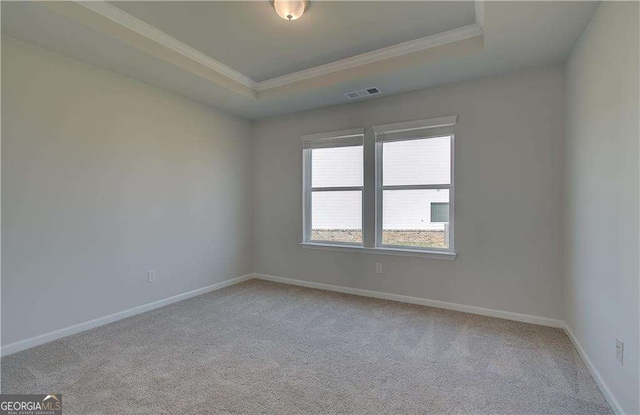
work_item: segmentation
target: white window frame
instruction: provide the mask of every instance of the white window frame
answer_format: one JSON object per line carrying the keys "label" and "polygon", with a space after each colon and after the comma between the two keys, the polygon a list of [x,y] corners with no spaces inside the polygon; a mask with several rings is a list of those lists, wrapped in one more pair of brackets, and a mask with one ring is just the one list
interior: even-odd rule
{"label": "white window frame", "polygon": [[[455,193],[454,162],[455,136],[453,128],[458,116],[448,116],[429,119],[390,124],[378,125],[373,127],[376,138],[375,146],[376,174],[375,188],[376,196],[376,227],[375,231],[376,248],[422,251],[436,253],[455,253],[455,246],[454,242],[455,228],[454,207]],[[383,229],[383,190],[429,190],[431,189],[449,189],[449,239],[447,248],[392,245],[384,245],[382,239]],[[394,142],[425,139],[435,138],[437,137],[450,137],[450,184],[397,185],[383,185],[383,142]]]}
{"label": "white window frame", "polygon": [[[373,136],[365,134],[365,128],[358,128],[322,133],[302,135],[303,149],[302,165],[303,171],[302,211],[303,228],[301,245],[305,248],[347,252],[455,260],[456,256],[454,241],[455,229],[454,213],[455,189],[455,139],[454,128],[458,116],[451,116],[372,126]],[[310,151],[314,148],[337,147],[355,138],[363,141],[363,186],[335,188],[334,190],[360,190],[362,195],[362,244],[328,241],[310,240],[312,222],[311,203],[312,191],[333,191],[328,188],[311,189],[312,160]],[[382,197],[384,189],[449,189],[449,246],[445,248],[387,245],[382,244]],[[449,185],[431,185],[383,186],[382,144],[386,141],[400,141],[439,137],[450,136],[450,175],[451,179]],[[375,194],[375,202],[369,206],[365,196],[367,192]],[[367,162],[367,154],[374,154],[374,159]],[[373,225],[370,230],[368,223]]]}
{"label": "white window frame", "polygon": [[[333,187],[313,187],[312,178],[312,150],[315,148],[334,148],[351,145],[361,145],[364,159],[364,128],[354,128],[352,129],[335,131],[324,133],[308,134],[301,137],[303,144],[303,243],[310,244],[316,244],[351,247],[363,247],[364,239],[364,219],[365,215],[364,208],[364,161],[363,164],[363,186]],[[332,241],[315,240],[311,239],[312,233],[312,198],[313,192],[327,192],[330,191],[361,191],[361,225],[362,243],[355,243]]]}

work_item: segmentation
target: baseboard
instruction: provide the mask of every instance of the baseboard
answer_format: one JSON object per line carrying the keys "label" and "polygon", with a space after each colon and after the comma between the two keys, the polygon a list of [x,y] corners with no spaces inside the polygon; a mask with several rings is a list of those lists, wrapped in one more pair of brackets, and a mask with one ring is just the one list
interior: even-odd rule
{"label": "baseboard", "polygon": [[255,273],[245,275],[227,280],[201,288],[149,303],[109,315],[9,344],[1,348],[1,355],[5,356],[113,322],[203,294],[243,282],[252,279],[257,279],[311,288],[369,297],[427,306],[499,318],[564,329],[609,404],[615,413],[619,415],[625,414],[623,409],[593,363],[586,353],[569,327],[561,320],[460,304],[390,293],[346,287],[281,277],[264,274]]}
{"label": "baseboard", "polygon": [[263,274],[256,273],[253,278],[282,283],[355,295],[382,299],[427,306],[451,310],[493,317],[558,328],[565,328],[564,321],[555,319],[491,309],[441,301],[390,293],[360,289],[287,278]]}
{"label": "baseboard", "polygon": [[617,399],[615,397],[613,393],[606,383],[598,370],[588,356],[569,327],[565,323],[564,329],[585,364],[589,370],[597,385],[612,409],[616,414],[621,415],[625,413]]}
{"label": "baseboard", "polygon": [[9,344],[1,347],[1,355],[5,356],[40,345],[87,330],[101,326],[129,317],[159,308],[173,303],[191,298],[209,292],[221,289],[253,278],[253,273],[227,280],[201,288],[149,303],[112,314],[81,323]]}

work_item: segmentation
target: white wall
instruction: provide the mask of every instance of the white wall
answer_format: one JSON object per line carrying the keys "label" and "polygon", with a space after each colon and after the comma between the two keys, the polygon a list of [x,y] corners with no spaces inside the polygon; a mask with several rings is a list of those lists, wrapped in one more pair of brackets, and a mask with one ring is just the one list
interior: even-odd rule
{"label": "white wall", "polygon": [[[254,129],[254,270],[259,273],[351,287],[381,291],[553,318],[561,318],[561,166],[564,123],[564,67],[553,67],[523,71],[494,78],[470,81],[433,89],[258,121]],[[454,261],[301,249],[302,157],[301,135],[363,126],[367,127],[365,140],[372,140],[371,125],[450,115],[459,115],[456,130],[456,249],[459,255]],[[384,275],[375,274],[375,262],[383,262]],[[369,204],[373,202],[373,193],[364,195]],[[372,161],[371,154],[365,154],[365,160]]]}
{"label": "white wall", "polygon": [[[565,223],[566,227],[566,260],[564,295],[564,320],[626,413],[640,414],[639,353],[640,347],[639,268],[640,236],[639,221],[639,93],[639,3],[603,2],[573,51],[567,66],[566,181]],[[620,366],[615,357],[615,338],[625,341],[625,366]]]}
{"label": "white wall", "polygon": [[[35,47],[17,40],[3,37],[2,48],[2,341],[7,344],[252,272],[251,124],[164,91]],[[158,282],[147,284],[147,270],[158,270]]]}

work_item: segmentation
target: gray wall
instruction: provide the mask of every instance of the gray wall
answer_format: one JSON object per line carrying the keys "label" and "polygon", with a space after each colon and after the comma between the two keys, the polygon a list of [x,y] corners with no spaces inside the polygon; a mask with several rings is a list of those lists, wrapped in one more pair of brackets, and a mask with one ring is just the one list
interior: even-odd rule
{"label": "gray wall", "polygon": [[[567,67],[566,178],[565,222],[566,226],[566,265],[564,295],[564,320],[620,403],[626,413],[640,413],[639,354],[640,347],[639,268],[640,236],[639,221],[639,99],[639,3],[603,2],[569,59]],[[615,338],[625,341],[625,359],[623,367],[615,359]]]}
{"label": "gray wall", "polygon": [[[553,67],[518,72],[494,78],[469,81],[439,88],[279,117],[257,122],[254,131],[254,270],[259,273],[331,284],[407,295],[552,318],[561,318],[561,166],[564,123],[564,67]],[[371,125],[434,117],[458,114],[456,129],[456,249],[459,257],[454,261],[313,250],[301,248],[301,135],[363,126],[368,127],[366,139],[371,140]],[[375,262],[383,262],[384,274],[375,274]]]}
{"label": "gray wall", "polygon": [[[2,342],[8,344],[27,338],[252,272],[252,207],[251,124],[164,91],[3,36],[2,47],[2,319]],[[158,270],[158,282],[147,284],[147,270]]]}

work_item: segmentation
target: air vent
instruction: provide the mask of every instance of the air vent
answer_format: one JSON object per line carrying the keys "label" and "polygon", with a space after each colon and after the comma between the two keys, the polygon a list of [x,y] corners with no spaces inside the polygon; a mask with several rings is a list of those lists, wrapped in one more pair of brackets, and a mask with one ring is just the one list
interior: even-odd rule
{"label": "air vent", "polygon": [[350,99],[354,99],[366,97],[374,95],[379,94],[381,93],[380,89],[376,87],[369,87],[371,88],[367,88],[355,91],[347,92],[343,94],[348,97]]}

